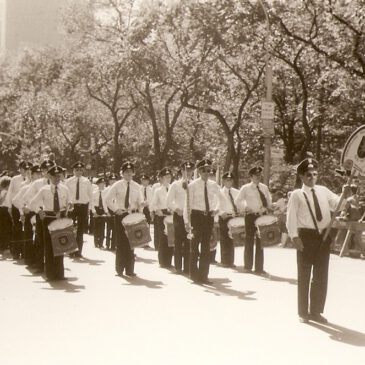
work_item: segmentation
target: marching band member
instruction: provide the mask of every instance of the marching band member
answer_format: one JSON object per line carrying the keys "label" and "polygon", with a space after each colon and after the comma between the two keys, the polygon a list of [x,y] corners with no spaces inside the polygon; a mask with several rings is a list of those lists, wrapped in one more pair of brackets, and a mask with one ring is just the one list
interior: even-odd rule
{"label": "marching band member", "polygon": [[108,209],[105,203],[105,180],[102,176],[96,180],[96,184],[98,189],[93,191],[93,205],[95,212],[93,216],[94,228],[93,226],[94,239],[94,243],[95,247],[102,248],[104,239],[105,227],[105,216],[108,215]]}
{"label": "marching band member", "polygon": [[10,248],[12,255],[15,260],[19,259],[22,254],[23,256],[22,243],[22,224],[20,220],[20,213],[18,209],[12,204],[12,200],[21,188],[23,183],[29,181],[30,169],[33,165],[29,162],[22,161],[19,165],[20,174],[13,177],[11,180],[10,184],[4,204],[8,207],[10,216],[12,217],[12,238]]}
{"label": "marching band member", "polygon": [[255,224],[256,219],[260,216],[267,213],[271,208],[272,202],[271,195],[267,186],[260,182],[262,175],[262,167],[252,167],[249,171],[251,182],[242,186],[235,200],[235,203],[240,210],[244,205],[245,213],[245,225],[246,239],[244,253],[244,272],[251,272],[252,270],[254,253],[254,245],[256,245],[255,260],[255,274],[262,275],[266,274],[263,268],[264,262],[264,255],[260,240],[257,234],[257,228]]}
{"label": "marching band member", "polygon": [[[200,177],[192,182],[188,185],[189,191],[189,201],[188,203],[191,208],[191,221],[193,237],[191,242],[190,263],[190,276],[193,281],[197,283],[208,284],[212,284],[208,279],[210,260],[210,240],[212,233],[215,212],[213,203],[218,197],[220,189],[216,183],[208,179],[211,168],[212,162],[206,158],[197,163],[197,167]],[[187,205],[184,206],[184,221],[186,225],[189,222],[188,217]],[[187,227],[188,232],[191,227]]]}
{"label": "marching band member", "polygon": [[172,174],[171,170],[165,167],[161,170],[159,174],[162,179],[162,183],[160,187],[156,189],[153,196],[152,205],[155,212],[156,217],[156,221],[155,230],[157,227],[158,233],[158,258],[160,267],[165,268],[170,268],[172,259],[173,252],[173,248],[168,246],[168,242],[166,234],[164,232],[164,218],[171,213],[167,206],[167,196],[169,188],[171,182]]}
{"label": "marching band member", "polygon": [[79,258],[82,257],[83,235],[87,228],[89,207],[93,214],[95,213],[94,208],[91,203],[93,198],[92,191],[92,184],[87,178],[83,176],[85,166],[83,162],[77,161],[72,167],[74,176],[69,178],[64,182],[69,189],[73,200],[73,210],[71,214],[74,221],[77,225],[77,242],[79,250],[75,253],[70,255],[71,257],[75,257]]}
{"label": "marching band member", "polygon": [[[317,161],[311,158],[306,158],[297,166],[297,173],[302,183],[302,187],[293,191],[289,199],[287,214],[287,226],[289,234],[297,251],[298,285],[298,313],[300,322],[305,323],[311,320],[321,323],[327,323],[327,319],[322,316],[326,299],[328,279],[328,271],[331,239],[329,235],[324,242],[324,234],[331,220],[331,211],[335,210],[341,198],[322,185],[316,185],[318,173],[317,170],[318,165]],[[351,196],[351,190],[350,186],[343,186],[343,193],[345,198]]]}
{"label": "marching band member", "polygon": [[3,254],[5,250],[6,250],[10,243],[11,237],[11,228],[12,224],[11,219],[8,208],[5,204],[5,200],[11,180],[12,179],[4,174],[0,179],[0,254]]}
{"label": "marching band member", "polygon": [[66,217],[67,211],[71,205],[72,201],[71,195],[69,190],[65,185],[60,183],[62,176],[64,170],[55,164],[48,172],[50,177],[50,184],[43,186],[31,201],[30,204],[30,208],[38,214],[42,222],[44,238],[45,256],[45,272],[48,281],[65,280],[64,274],[63,255],[55,257],[53,253],[51,238],[48,228],[49,224],[56,219]]}
{"label": "marching band member", "polygon": [[234,201],[237,197],[239,191],[233,187],[234,176],[231,172],[227,172],[222,175],[223,187],[220,191],[218,203],[219,226],[220,230],[221,259],[222,266],[227,267],[234,268],[234,247],[233,240],[229,237],[228,232],[228,221],[233,217],[239,215],[238,209]]}
{"label": "marching band member", "polygon": [[[215,264],[217,263],[216,258],[216,251],[217,253],[216,246],[213,248],[212,246],[210,249],[210,262],[211,264]],[[216,174],[217,170],[214,168],[212,168],[209,174],[209,180],[216,182],[217,182],[217,178]],[[217,225],[218,223],[218,217],[217,213],[214,217],[214,221],[213,230],[216,223]],[[216,209],[218,202],[218,200],[215,196],[214,198],[213,205]],[[211,241],[213,240],[213,236],[215,235],[212,235]]]}
{"label": "marching band member", "polygon": [[[27,190],[24,194],[23,199],[25,207],[24,211],[29,213],[31,212],[35,213],[35,212],[30,209],[30,202],[43,186],[49,184],[50,180],[50,176],[48,175],[48,171],[55,163],[51,160],[44,160],[40,166],[42,173],[43,177],[32,182]],[[38,214],[36,213],[36,230],[34,240],[34,263],[30,266],[35,269],[32,274],[38,274],[43,273],[44,269],[44,239],[42,222]]]}
{"label": "marching band member", "polygon": [[[108,215],[106,218],[106,247],[109,251],[109,249],[113,251],[116,249],[116,237],[114,227],[115,226],[114,221],[114,213],[108,208],[107,213],[108,211]],[[108,191],[113,184],[118,180],[118,176],[114,173],[110,173],[109,175],[108,173],[108,185],[105,189],[104,193],[104,197],[105,197]]]}
{"label": "marching band member", "polygon": [[146,218],[147,223],[150,225],[151,223],[151,218],[150,207],[152,200],[153,197],[152,188],[150,185],[150,178],[147,174],[142,174],[140,178],[141,182],[141,189],[144,199],[144,205],[143,212]]}
{"label": "marching band member", "polygon": [[187,184],[191,183],[194,168],[194,164],[188,161],[181,164],[181,170],[182,178],[173,182],[168,192],[166,204],[168,209],[173,212],[174,236],[174,265],[177,273],[189,273],[189,265],[190,247],[184,222],[183,214],[186,201],[186,192]]}
{"label": "marching band member", "polygon": [[157,216],[156,216],[154,208],[152,204],[153,199],[156,189],[158,189],[162,184],[162,176],[160,176],[160,170],[156,171],[156,176],[158,180],[157,182],[152,185],[151,193],[152,197],[152,200],[150,206],[151,220],[153,221],[154,229],[154,237],[153,239],[155,250],[158,250],[159,240],[160,234],[159,230],[159,226],[157,222]]}
{"label": "marching band member", "polygon": [[30,179],[20,190],[17,195],[13,198],[12,202],[15,207],[19,210],[20,214],[20,219],[22,223],[23,227],[24,249],[24,261],[26,265],[32,266],[35,262],[35,255],[33,237],[33,229],[32,225],[31,220],[35,213],[30,211],[31,210],[27,207],[27,203],[25,199],[25,195],[30,187],[31,183],[39,179],[42,175],[42,171],[39,165],[33,165],[31,169],[31,175]]}
{"label": "marching band member", "polygon": [[105,195],[105,203],[110,210],[112,210],[115,215],[116,249],[116,261],[115,268],[118,275],[123,277],[124,271],[126,276],[136,276],[134,269],[135,260],[134,253],[129,244],[122,221],[129,213],[138,212],[142,212],[143,204],[143,198],[139,184],[133,181],[134,169],[134,165],[130,162],[125,162],[122,166],[123,179],[113,184]]}

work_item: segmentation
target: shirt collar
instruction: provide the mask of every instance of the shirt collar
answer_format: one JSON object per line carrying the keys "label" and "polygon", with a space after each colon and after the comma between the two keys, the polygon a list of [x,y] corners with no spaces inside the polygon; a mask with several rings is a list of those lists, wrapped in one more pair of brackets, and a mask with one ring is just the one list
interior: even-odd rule
{"label": "shirt collar", "polygon": [[302,185],[302,189],[300,189],[306,193],[311,193],[313,188],[315,191],[316,189],[316,185],[312,188],[304,184]]}

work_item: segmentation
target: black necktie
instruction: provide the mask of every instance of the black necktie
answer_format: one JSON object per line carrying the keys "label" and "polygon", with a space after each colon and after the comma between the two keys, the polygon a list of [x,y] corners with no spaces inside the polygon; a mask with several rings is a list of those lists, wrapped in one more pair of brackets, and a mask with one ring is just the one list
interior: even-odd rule
{"label": "black necktie", "polygon": [[60,210],[60,208],[59,199],[57,186],[55,186],[54,199],[54,212],[59,212]]}
{"label": "black necktie", "polygon": [[166,192],[168,192],[168,187],[166,185]]}
{"label": "black necktie", "polygon": [[319,223],[322,219],[323,218],[322,215],[318,200],[314,189],[310,189],[312,190],[314,205],[316,218]]}
{"label": "black necktie", "polygon": [[234,212],[237,216],[238,213],[237,208],[234,202],[233,195],[232,197],[231,191],[232,190],[228,189],[229,198],[230,198],[234,211]]}
{"label": "black necktie", "polygon": [[127,188],[125,198],[125,209],[128,209],[129,207],[129,203],[130,187],[130,183],[128,182],[127,184]]}
{"label": "black necktie", "polygon": [[80,180],[78,177],[76,187],[76,200],[79,200],[80,190]]}
{"label": "black necktie", "polygon": [[262,204],[264,208],[268,208],[266,207],[268,206],[266,198],[264,194],[260,189],[258,185],[257,184],[257,188],[261,199]]}
{"label": "black necktie", "polygon": [[147,190],[146,192],[147,187],[144,187],[144,200],[147,201]]}
{"label": "black necktie", "polygon": [[204,190],[205,206],[205,210],[207,214],[208,214],[210,210],[209,203],[208,195],[207,186],[207,182],[205,182]]}
{"label": "black necktie", "polygon": [[103,204],[102,206],[102,193],[100,190],[99,197],[99,208],[102,208]]}

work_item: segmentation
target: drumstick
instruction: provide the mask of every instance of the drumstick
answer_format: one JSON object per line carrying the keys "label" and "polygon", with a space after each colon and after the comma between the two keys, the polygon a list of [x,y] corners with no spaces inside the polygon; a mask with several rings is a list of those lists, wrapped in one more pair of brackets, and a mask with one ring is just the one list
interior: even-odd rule
{"label": "drumstick", "polygon": [[[340,198],[340,199],[332,216],[330,223],[325,232],[325,234],[323,240],[324,241],[326,241],[327,238],[331,229],[336,218],[336,216],[341,206],[344,199],[344,192],[342,192]],[[353,169],[350,176],[349,177],[347,183],[347,185],[351,185],[353,179],[357,170]]]}

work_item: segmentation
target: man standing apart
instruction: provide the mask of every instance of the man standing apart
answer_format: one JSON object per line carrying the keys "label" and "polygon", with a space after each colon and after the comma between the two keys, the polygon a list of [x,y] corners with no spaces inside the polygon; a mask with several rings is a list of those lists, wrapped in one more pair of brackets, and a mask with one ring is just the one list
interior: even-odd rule
{"label": "man standing apart", "polygon": [[[211,168],[212,162],[206,158],[197,163],[197,167],[200,177],[189,184],[189,199],[188,204],[191,210],[191,223],[193,232],[192,245],[190,253],[190,277],[195,283],[211,284],[208,278],[210,262],[210,240],[213,228],[215,211],[214,201],[217,201],[220,189],[217,183],[208,179]],[[185,205],[184,212],[184,217],[185,225],[189,223],[187,205]],[[186,230],[189,231],[189,226]]]}
{"label": "man standing apart", "polygon": [[105,203],[110,210],[115,214],[116,251],[116,257],[115,268],[118,275],[121,276],[124,274],[132,277],[137,275],[134,272],[134,265],[135,261],[134,252],[130,247],[129,241],[126,235],[125,229],[122,223],[123,218],[127,216],[128,214],[138,212],[142,213],[143,209],[143,198],[139,184],[132,180],[134,173],[134,165],[130,162],[125,162],[122,166],[123,179],[113,184],[107,192],[105,196]]}
{"label": "man standing apart", "polygon": [[66,185],[70,191],[72,199],[73,199],[74,207],[72,214],[71,214],[74,221],[77,225],[77,236],[78,252],[69,255],[75,257],[82,257],[83,239],[83,235],[87,228],[89,208],[92,210],[93,214],[95,214],[95,210],[92,203],[93,199],[93,191],[91,182],[87,178],[83,176],[85,166],[82,162],[78,161],[72,166],[74,175],[65,181]]}
{"label": "man standing apart", "polygon": [[255,258],[255,273],[259,275],[264,275],[265,271],[263,270],[264,256],[257,230],[255,223],[256,219],[261,216],[268,213],[271,208],[272,202],[271,195],[267,186],[260,182],[262,177],[262,167],[258,166],[259,167],[252,167],[249,171],[251,182],[242,186],[235,201],[236,206],[240,209],[245,208],[245,227],[246,239],[244,253],[244,272],[252,272],[254,253],[254,245],[256,245]]}
{"label": "man standing apart", "polygon": [[[311,158],[307,158],[300,163],[297,168],[297,173],[302,182],[302,188],[294,190],[291,195],[288,203],[287,220],[287,226],[289,234],[297,251],[298,285],[298,313],[300,322],[307,323],[309,319],[321,323],[327,323],[327,319],[322,316],[326,299],[328,279],[328,272],[330,249],[330,236],[324,241],[324,237],[325,231],[329,224],[331,219],[331,211],[334,211],[340,199],[341,198],[322,185],[316,185],[318,175],[317,170],[318,162]],[[343,188],[345,198],[351,196],[351,189],[349,186]],[[311,271],[313,273],[311,281]]]}

